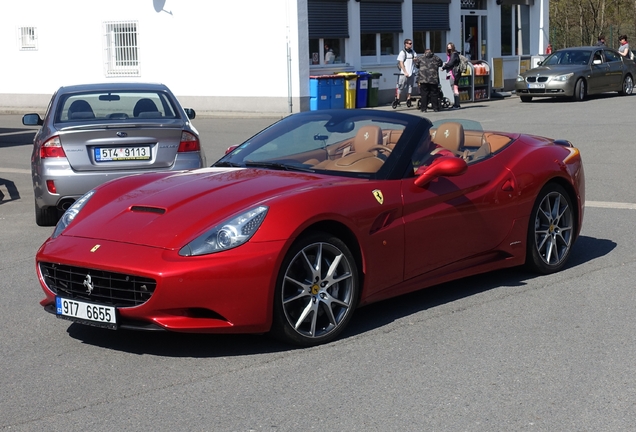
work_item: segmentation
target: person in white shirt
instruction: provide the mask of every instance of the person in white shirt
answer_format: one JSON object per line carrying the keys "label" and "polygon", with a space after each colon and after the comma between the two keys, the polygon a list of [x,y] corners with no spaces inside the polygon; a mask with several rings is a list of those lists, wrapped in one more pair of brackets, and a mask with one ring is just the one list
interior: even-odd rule
{"label": "person in white shirt", "polygon": [[324,44],[325,55],[324,60],[325,64],[333,64],[335,60],[335,54],[333,50],[328,44]]}
{"label": "person in white shirt", "polygon": [[417,55],[412,47],[413,43],[411,39],[405,39],[404,43],[404,47],[400,52],[397,59],[400,70],[400,74],[398,78],[398,84],[396,94],[396,102],[399,104],[403,90],[407,89],[407,106],[411,98],[412,88],[415,82],[415,78],[413,60]]}

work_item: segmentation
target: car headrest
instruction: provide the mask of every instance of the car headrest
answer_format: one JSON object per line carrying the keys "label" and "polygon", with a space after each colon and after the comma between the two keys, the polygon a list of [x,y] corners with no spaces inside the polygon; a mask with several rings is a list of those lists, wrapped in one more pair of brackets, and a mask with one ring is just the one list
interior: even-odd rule
{"label": "car headrest", "polygon": [[68,109],[68,119],[91,119],[95,117],[91,106],[87,101],[83,100],[76,100],[71,103]]}
{"label": "car headrest", "polygon": [[383,144],[382,131],[379,126],[367,125],[360,128],[357,133],[354,139],[353,144],[353,150],[356,152],[366,152],[371,148],[375,146]]}
{"label": "car headrest", "polygon": [[449,122],[439,125],[432,138],[434,143],[439,145],[449,150],[456,152],[461,151],[464,145],[464,130],[462,124],[455,122]]}
{"label": "car headrest", "polygon": [[147,98],[141,98],[136,104],[133,110],[133,117],[139,117],[142,112],[158,112],[157,106],[151,99]]}

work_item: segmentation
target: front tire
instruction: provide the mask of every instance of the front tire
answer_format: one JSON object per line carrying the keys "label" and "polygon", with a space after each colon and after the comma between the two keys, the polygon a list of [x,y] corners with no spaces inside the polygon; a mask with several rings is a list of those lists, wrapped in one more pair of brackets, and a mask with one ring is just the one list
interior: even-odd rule
{"label": "front tire", "polygon": [[633,91],[634,85],[633,79],[631,75],[626,75],[624,78],[622,85],[622,89],[619,91],[619,95],[631,95]]}
{"label": "front tire", "polygon": [[563,187],[552,183],[546,185],[539,194],[533,208],[529,222],[527,244],[527,253],[526,264],[532,270],[542,274],[548,274],[561,271],[570,255],[575,233],[574,211],[570,197]]}
{"label": "front tire", "polygon": [[352,317],[359,295],[359,281],[357,265],[352,254],[344,242],[329,233],[315,232],[299,238],[286,255],[278,275],[276,286],[272,332],[274,336],[286,342],[302,346],[312,346],[330,342],[340,334]]}
{"label": "front tire", "polygon": [[585,98],[587,93],[586,92],[586,83],[583,78],[579,78],[576,83],[575,85],[573,99],[575,101],[583,101]]}
{"label": "front tire", "polygon": [[531,102],[533,97],[531,96],[520,96],[521,102]]}

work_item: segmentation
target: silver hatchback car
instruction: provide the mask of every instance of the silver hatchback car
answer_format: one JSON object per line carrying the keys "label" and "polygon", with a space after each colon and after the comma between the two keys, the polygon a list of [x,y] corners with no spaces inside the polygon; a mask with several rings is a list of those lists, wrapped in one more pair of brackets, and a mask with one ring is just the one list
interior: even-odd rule
{"label": "silver hatchback car", "polygon": [[123,176],[153,171],[170,171],[196,169],[205,166],[206,161],[198,133],[190,120],[196,116],[194,110],[183,108],[169,89],[164,84],[136,83],[105,83],[62,87],[53,95],[43,119],[37,114],[26,114],[23,118],[23,124],[29,126],[42,125],[35,136],[31,164],[35,201],[35,222],[41,226],[54,226],[61,215],[74,201],[99,184]]}

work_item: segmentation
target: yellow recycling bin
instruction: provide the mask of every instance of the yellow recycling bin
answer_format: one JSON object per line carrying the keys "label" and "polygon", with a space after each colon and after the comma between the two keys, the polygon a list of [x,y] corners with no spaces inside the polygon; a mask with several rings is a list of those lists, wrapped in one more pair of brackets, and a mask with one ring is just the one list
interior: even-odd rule
{"label": "yellow recycling bin", "polygon": [[345,80],[345,109],[355,109],[356,105],[356,88],[358,75],[355,73],[345,72],[341,72],[337,75],[342,75]]}

